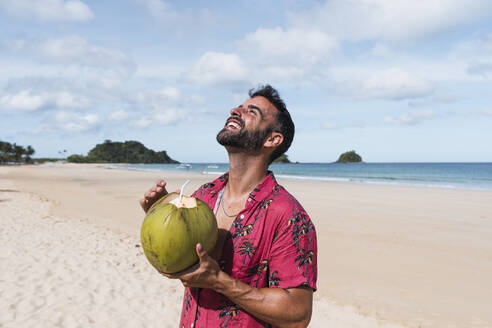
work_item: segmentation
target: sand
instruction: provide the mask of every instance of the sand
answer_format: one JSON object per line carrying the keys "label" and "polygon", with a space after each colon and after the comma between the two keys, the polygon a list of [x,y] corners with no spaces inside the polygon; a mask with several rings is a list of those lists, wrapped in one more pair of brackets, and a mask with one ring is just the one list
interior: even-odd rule
{"label": "sand", "polygon": [[[171,281],[157,273],[147,262],[139,245],[138,234],[143,215],[137,201],[157,178],[165,178],[171,190],[177,189],[187,178],[193,179],[187,193],[214,177],[192,174],[168,174],[107,169],[92,165],[65,164],[15,167],[0,167],[0,288],[0,327],[176,327],[179,320],[183,289],[179,281]],[[477,191],[396,187],[284,180],[279,180],[305,207],[316,225],[319,243],[319,289],[315,294],[314,310],[310,327],[492,327],[492,193]]]}

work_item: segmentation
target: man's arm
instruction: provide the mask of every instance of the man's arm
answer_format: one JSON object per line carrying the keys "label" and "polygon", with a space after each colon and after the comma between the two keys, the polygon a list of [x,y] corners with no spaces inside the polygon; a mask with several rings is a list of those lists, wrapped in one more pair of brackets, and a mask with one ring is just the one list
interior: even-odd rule
{"label": "man's arm", "polygon": [[218,264],[214,259],[210,257],[200,244],[197,244],[196,250],[200,260],[199,263],[191,268],[177,274],[163,274],[169,278],[174,279],[180,279],[185,287],[190,287],[209,288],[228,297],[230,300],[255,317],[270,324],[281,327],[307,327],[311,318],[312,308],[312,289],[308,287],[300,287],[287,289],[277,288],[255,288],[231,277],[221,270]]}

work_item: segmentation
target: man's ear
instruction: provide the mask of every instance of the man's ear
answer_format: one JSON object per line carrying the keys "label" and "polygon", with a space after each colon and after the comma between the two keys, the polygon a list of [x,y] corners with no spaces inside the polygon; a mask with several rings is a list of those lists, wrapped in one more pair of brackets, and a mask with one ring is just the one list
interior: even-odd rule
{"label": "man's ear", "polygon": [[264,144],[264,147],[270,148],[271,147],[278,147],[283,141],[283,136],[281,133],[277,132],[272,132],[268,138],[266,140]]}

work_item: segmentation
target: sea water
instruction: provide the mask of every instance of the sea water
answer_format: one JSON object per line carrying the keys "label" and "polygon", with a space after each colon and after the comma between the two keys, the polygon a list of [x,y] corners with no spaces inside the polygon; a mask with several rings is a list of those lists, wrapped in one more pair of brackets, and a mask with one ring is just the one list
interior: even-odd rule
{"label": "sea water", "polygon": [[[481,190],[492,190],[492,163],[365,163],[349,164],[327,163],[297,163],[295,164],[272,164],[269,169],[273,171],[276,177],[287,179],[293,179],[350,183],[411,186],[422,187],[453,188]],[[213,175],[221,174],[229,171],[229,165],[225,163],[189,163],[185,164],[127,164],[107,165],[107,167],[115,167],[133,170],[157,171],[168,172],[189,172]]]}

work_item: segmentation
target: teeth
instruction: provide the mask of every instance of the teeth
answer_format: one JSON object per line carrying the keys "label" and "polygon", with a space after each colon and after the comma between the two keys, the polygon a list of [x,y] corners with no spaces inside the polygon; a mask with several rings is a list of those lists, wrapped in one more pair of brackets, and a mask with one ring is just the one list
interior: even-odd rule
{"label": "teeth", "polygon": [[240,127],[237,123],[233,122],[229,122],[227,125],[227,126],[231,126],[235,128],[240,128]]}

